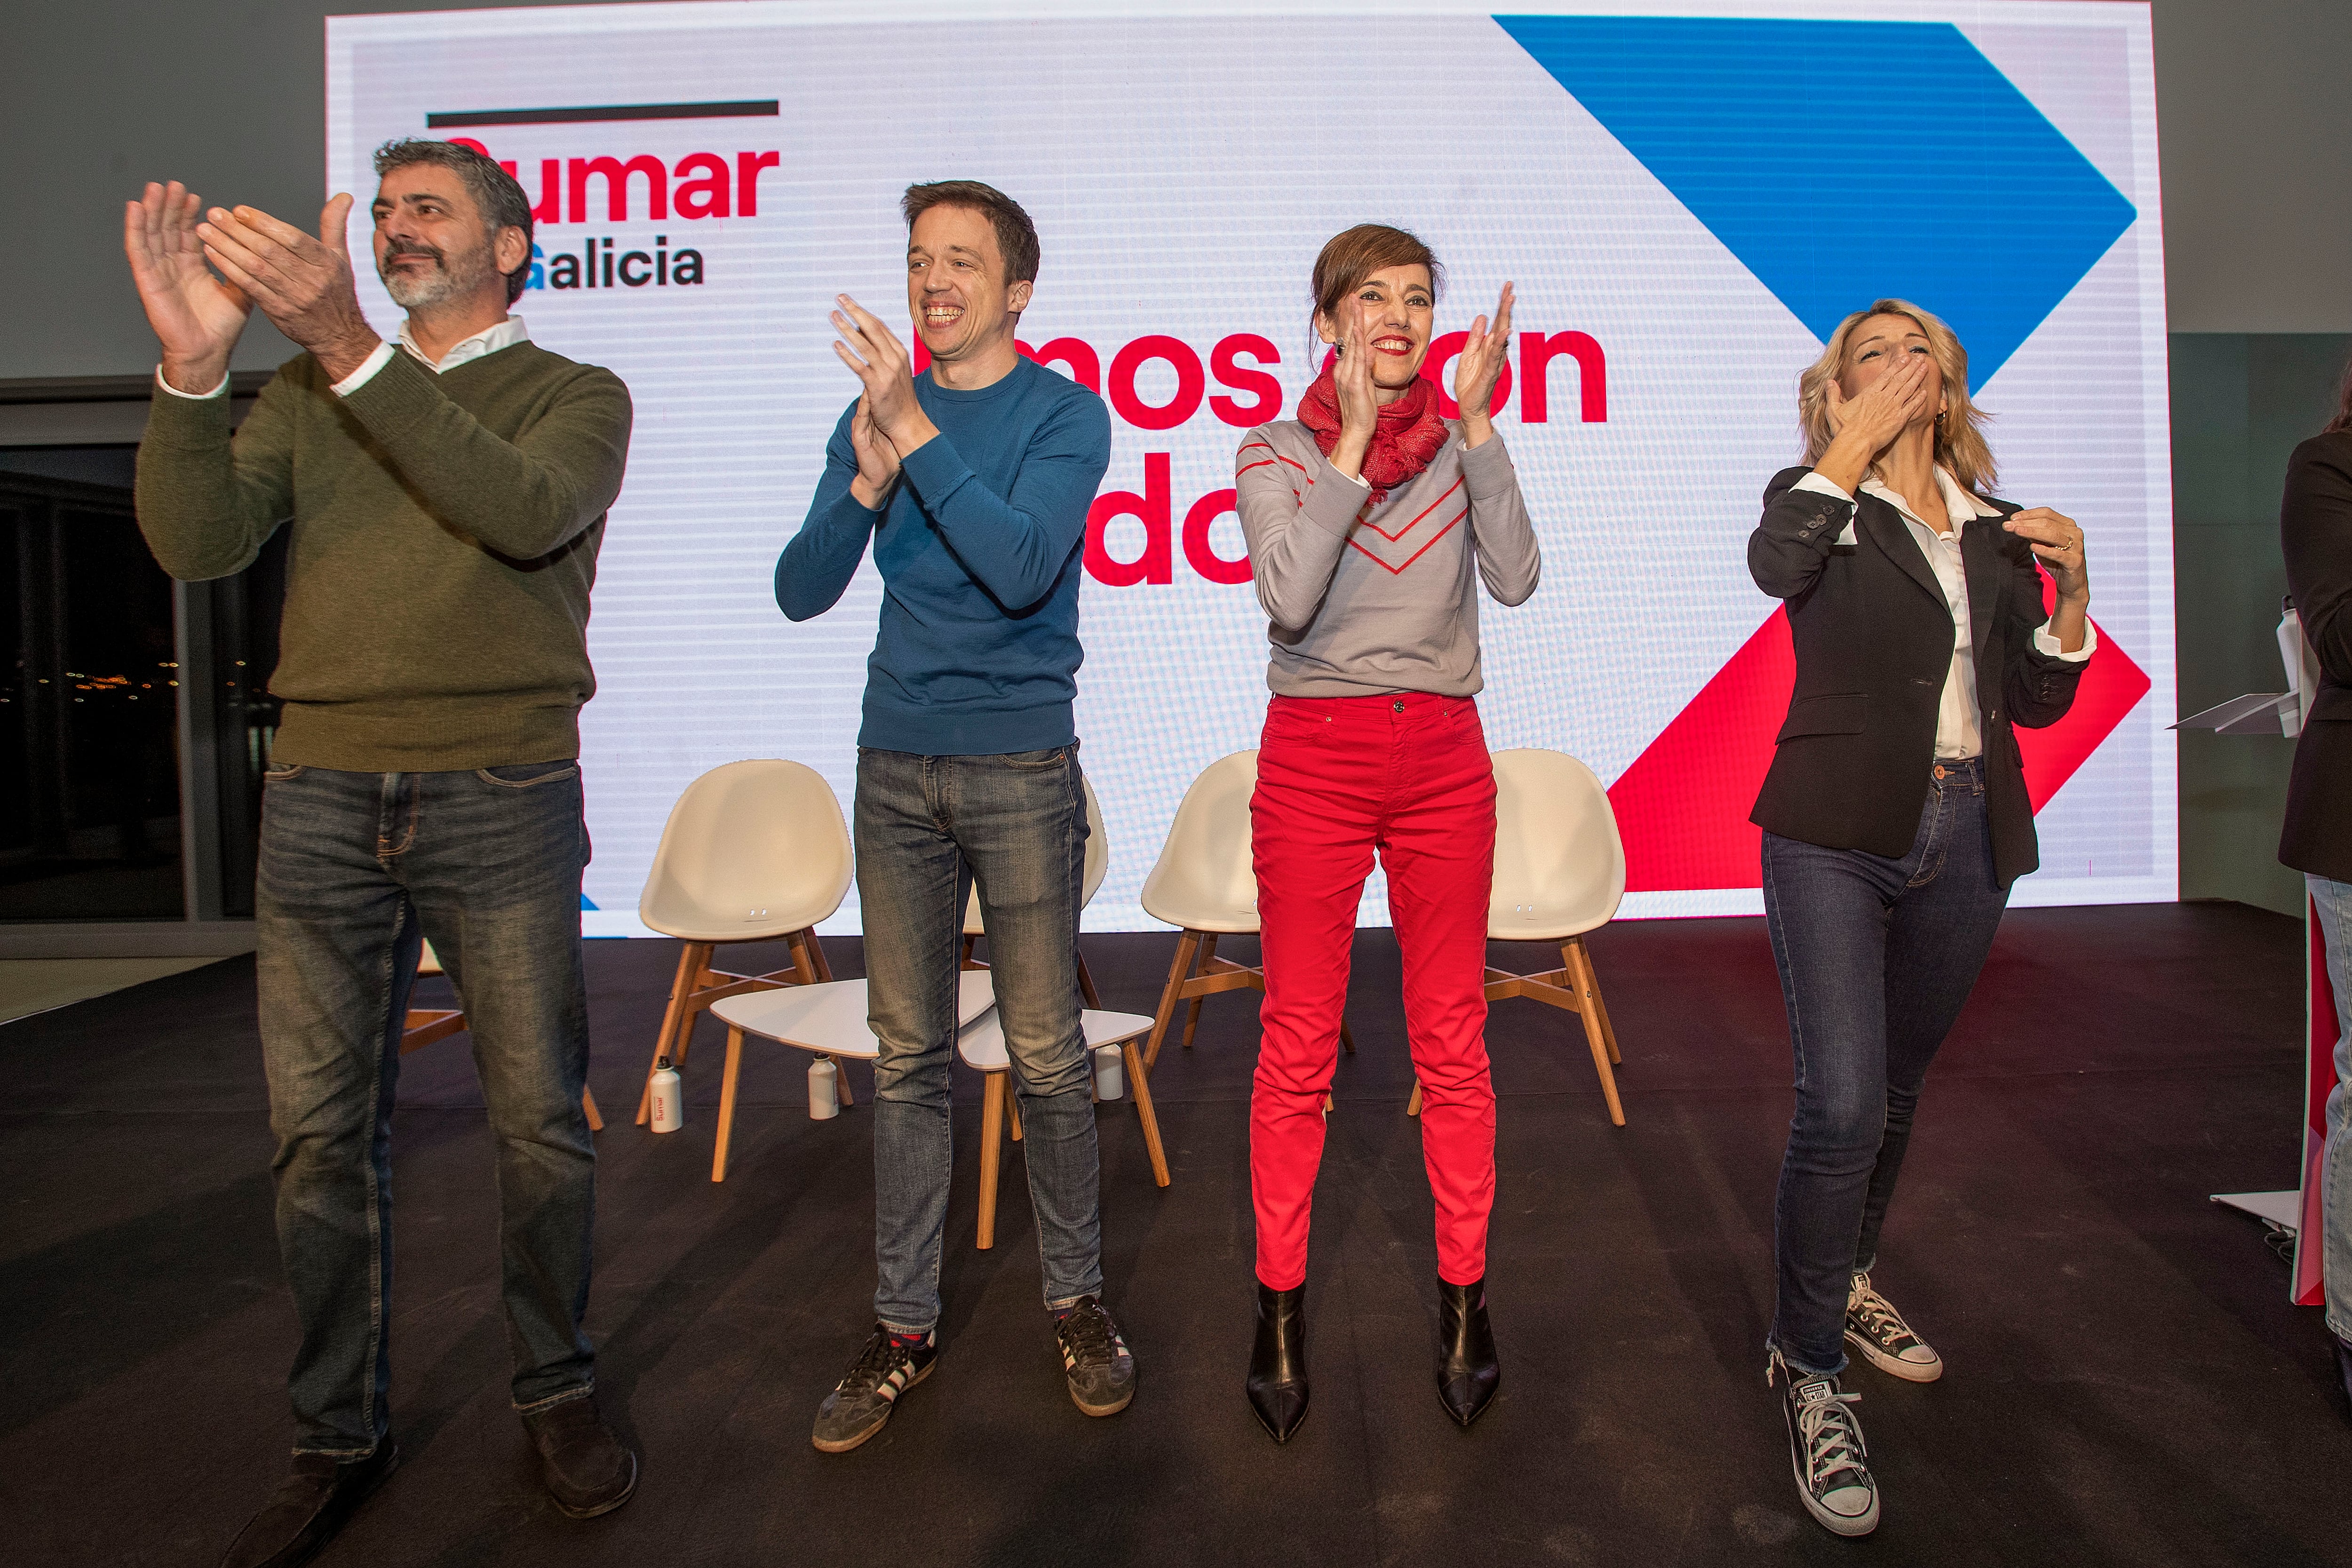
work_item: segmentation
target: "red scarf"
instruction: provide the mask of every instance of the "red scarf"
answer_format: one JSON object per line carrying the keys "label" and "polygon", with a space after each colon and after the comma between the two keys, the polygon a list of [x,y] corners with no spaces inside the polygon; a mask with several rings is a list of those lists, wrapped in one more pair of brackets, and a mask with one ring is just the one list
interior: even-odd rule
{"label": "red scarf", "polygon": [[[1361,477],[1370,487],[1370,504],[1381,504],[1391,490],[1404,486],[1426,468],[1444,445],[1449,433],[1438,411],[1436,391],[1426,377],[1416,377],[1410,391],[1378,410],[1376,427],[1361,465]],[[1321,451],[1328,458],[1338,444],[1342,424],[1333,370],[1328,366],[1303,396],[1297,417],[1312,432]]]}

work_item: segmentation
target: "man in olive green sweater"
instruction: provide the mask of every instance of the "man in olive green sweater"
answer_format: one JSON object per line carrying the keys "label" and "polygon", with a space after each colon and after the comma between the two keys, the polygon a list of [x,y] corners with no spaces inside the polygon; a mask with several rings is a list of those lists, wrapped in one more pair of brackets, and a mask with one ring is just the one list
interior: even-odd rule
{"label": "man in olive green sweater", "polygon": [[[328,204],[317,238],[251,208],[207,209],[175,183],[127,205],[125,250],[163,353],[136,482],[139,521],[159,562],[177,578],[205,579],[241,571],[281,525],[292,530],[280,660],[269,688],[284,706],[265,792],[257,894],[260,1019],[277,1152],[278,1235],[303,1334],[289,1383],[298,1427],[292,1474],[229,1549],[232,1568],[288,1568],[314,1555],[398,1461],[389,1421],[390,1128],[406,1003],[423,940],[432,940],[464,999],[495,1141],[513,1394],[558,1505],[577,1518],[617,1508],[634,1490],[637,1459],[604,1425],[593,1401],[593,1352],[582,1329],[590,1278],[595,1153],[583,1103],[588,1046],[578,915],[585,859],[576,713],[594,689],[583,637],[597,549],[623,475],[633,411],[618,378],[536,348],[508,308],[523,289],[532,220],[522,189],[488,158],[447,142],[405,142],[376,153],[374,266],[407,320],[396,344],[381,342],[361,312],[343,237],[350,196]],[[281,367],[233,437],[226,393],[230,353],[254,305],[307,353]]]}

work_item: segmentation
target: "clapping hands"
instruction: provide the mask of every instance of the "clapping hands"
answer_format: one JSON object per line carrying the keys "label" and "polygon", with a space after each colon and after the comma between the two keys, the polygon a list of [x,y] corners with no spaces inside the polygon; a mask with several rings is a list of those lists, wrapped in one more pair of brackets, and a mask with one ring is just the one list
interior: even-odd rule
{"label": "clapping hands", "polygon": [[143,308],[163,348],[164,378],[182,391],[199,395],[210,392],[226,375],[230,355],[250,315],[252,302],[244,292],[211,271],[197,234],[202,210],[200,198],[176,181],[168,185],[148,183],[142,199],[125,204],[125,251]]}
{"label": "clapping hands", "polygon": [[1515,298],[1514,285],[1508,281],[1503,287],[1492,319],[1483,315],[1475,319],[1454,366],[1454,398],[1465,427],[1466,445],[1480,446],[1491,434],[1491,403],[1498,379],[1508,362],[1512,312]]}

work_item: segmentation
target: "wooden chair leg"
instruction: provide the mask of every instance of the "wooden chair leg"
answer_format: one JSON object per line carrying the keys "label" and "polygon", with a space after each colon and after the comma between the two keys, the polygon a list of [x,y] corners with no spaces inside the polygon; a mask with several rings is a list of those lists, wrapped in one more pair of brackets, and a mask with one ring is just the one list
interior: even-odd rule
{"label": "wooden chair leg", "polygon": [[1012,1141],[1018,1142],[1023,1140],[1024,1135],[1019,1106],[1018,1093],[1008,1085],[1005,1100],[1009,1131]]}
{"label": "wooden chair leg", "polygon": [[1571,985],[1577,993],[1579,1010],[1612,1123],[1621,1127],[1626,1124],[1611,1063],[1608,1041],[1594,999],[1596,993],[1589,961],[1580,943],[1572,941],[1561,948]]}
{"label": "wooden chair leg", "polygon": [[982,966],[975,964],[972,956],[978,938],[976,934],[967,933],[961,936],[959,963],[959,970],[968,970]]}
{"label": "wooden chair leg", "polygon": [[690,1049],[692,1037],[700,1016],[709,1004],[698,994],[705,985],[715,986],[719,983],[709,967],[715,952],[715,942],[698,943],[698,954],[697,976],[690,984],[678,1024],[669,1045],[674,1067],[684,1068]]}
{"label": "wooden chair leg", "polygon": [[1340,1026],[1340,1039],[1345,1051],[1350,1055],[1355,1054],[1357,1048],[1352,1037],[1352,1034],[1343,1016]]}
{"label": "wooden chair leg", "polygon": [[1155,1182],[1158,1186],[1165,1188],[1171,1184],[1162,1142],[1148,1082],[1148,1068],[1135,1040],[1129,1039],[1122,1046],[1130,1093],[1137,1106]]}
{"label": "wooden chair leg", "polygon": [[744,1040],[743,1031],[730,1026],[729,1029],[726,1061],[723,1076],[711,1178],[714,1183],[723,1182],[727,1171],[737,1099],[740,1061]]}
{"label": "wooden chair leg", "polygon": [[1423,1098],[1422,1086],[1416,1078],[1406,1109],[1406,1114],[1410,1117],[1418,1116],[1422,1110]]}
{"label": "wooden chair leg", "polygon": [[1084,955],[1082,951],[1076,954],[1076,967],[1080,992],[1087,1006],[1093,1009],[1101,1010],[1103,1005]]}
{"label": "wooden chair leg", "polygon": [[592,1133],[603,1131],[604,1123],[600,1111],[592,1091],[583,1086],[583,1108]]}
{"label": "wooden chair leg", "polygon": [[1597,967],[1593,964],[1590,952],[1580,937],[1572,940],[1583,960],[1583,970],[1590,985],[1591,998],[1599,1016],[1611,1062],[1622,1065],[1622,1058],[1597,976]]}
{"label": "wooden chair leg", "polygon": [[811,955],[816,945],[814,931],[805,929],[790,934],[788,945],[800,984],[816,984],[818,964]]}
{"label": "wooden chair leg", "polygon": [[1006,1073],[992,1072],[984,1076],[977,1247],[982,1250],[991,1249],[993,1244],[999,1182],[1003,1123],[1006,1097]]}
{"label": "wooden chair leg", "polygon": [[812,927],[803,931],[807,959],[818,983],[832,983],[833,977],[819,938]]}
{"label": "wooden chair leg", "polygon": [[[1192,1048],[1205,997],[1196,995],[1190,1001],[1181,1044],[1182,1048],[1188,1050]],[[1219,938],[1215,932],[1205,937],[1195,964],[1195,973],[1205,973],[1213,967]]]}
{"label": "wooden chair leg", "polygon": [[1181,934],[1167,982],[1142,1058],[1147,1068],[1153,1066],[1173,1017],[1176,1005],[1184,982],[1190,975],[1202,934],[1186,928]]}
{"label": "wooden chair leg", "polygon": [[847,1061],[838,1057],[830,1057],[835,1067],[836,1097],[838,1105],[844,1109],[854,1108],[856,1104],[849,1079]]}
{"label": "wooden chair leg", "polygon": [[636,1125],[646,1125],[650,1116],[651,1078],[661,1058],[668,1053],[670,1037],[677,1027],[708,950],[704,944],[687,942],[683,947],[670,998],[649,1065],[635,1119]]}

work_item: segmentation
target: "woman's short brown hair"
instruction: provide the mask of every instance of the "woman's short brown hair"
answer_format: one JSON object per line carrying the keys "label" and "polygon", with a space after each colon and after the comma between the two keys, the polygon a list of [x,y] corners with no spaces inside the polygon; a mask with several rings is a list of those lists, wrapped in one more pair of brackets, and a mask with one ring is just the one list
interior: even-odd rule
{"label": "woman's short brown hair", "polygon": [[1866,309],[1849,315],[1831,335],[1820,358],[1800,374],[1800,426],[1806,443],[1805,463],[1817,466],[1834,437],[1829,420],[1828,387],[1844,370],[1849,342],[1855,329],[1874,316],[1895,315],[1910,319],[1927,337],[1941,376],[1946,410],[1937,426],[1934,459],[1972,494],[1989,497],[1996,481],[1996,467],[1982,430],[1991,416],[1973,405],[1969,395],[1967,353],[1953,331],[1942,320],[1907,301],[1892,298],[1876,300]]}
{"label": "woman's short brown hair", "polygon": [[1317,318],[1335,313],[1340,301],[1370,276],[1391,267],[1419,265],[1430,271],[1433,297],[1443,287],[1443,268],[1429,247],[1410,232],[1385,225],[1363,224],[1348,229],[1328,240],[1316,261],[1311,279]]}
{"label": "woman's short brown hair", "polygon": [[902,209],[909,232],[919,215],[936,205],[960,206],[978,212],[991,220],[1006,268],[1004,283],[1034,282],[1040,259],[1040,246],[1034,223],[1016,201],[984,183],[970,180],[952,180],[909,185],[902,196]]}

